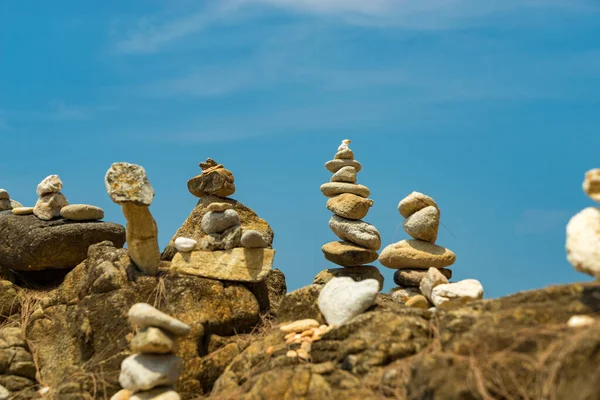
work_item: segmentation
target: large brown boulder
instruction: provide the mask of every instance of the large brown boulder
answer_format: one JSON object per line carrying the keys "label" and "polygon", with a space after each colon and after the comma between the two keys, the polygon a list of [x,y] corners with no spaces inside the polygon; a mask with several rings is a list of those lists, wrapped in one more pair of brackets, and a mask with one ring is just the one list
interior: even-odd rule
{"label": "large brown boulder", "polygon": [[172,260],[177,251],[174,246],[174,242],[177,237],[185,237],[193,239],[200,243],[206,235],[201,228],[201,222],[203,217],[207,210],[208,205],[215,202],[222,203],[228,203],[232,205],[234,210],[240,215],[242,230],[254,230],[259,231],[268,243],[270,248],[272,248],[274,234],[268,223],[262,219],[252,210],[236,200],[212,195],[207,195],[202,198],[186,220],[173,237],[171,241],[162,254],[162,260]]}
{"label": "large brown boulder", "polygon": [[125,242],[125,230],[120,224],[103,222],[79,222],[62,219],[48,221],[44,221],[33,215],[22,216],[9,214],[1,214],[0,222],[0,267],[7,269],[26,271],[36,271],[48,269],[61,269],[72,268],[82,262],[86,257],[89,246],[107,240],[113,242],[115,246],[122,247]]}

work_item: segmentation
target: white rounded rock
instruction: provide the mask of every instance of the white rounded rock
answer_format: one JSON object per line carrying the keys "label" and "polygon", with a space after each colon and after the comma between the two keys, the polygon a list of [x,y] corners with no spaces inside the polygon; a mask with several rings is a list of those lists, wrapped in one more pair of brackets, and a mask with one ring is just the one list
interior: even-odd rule
{"label": "white rounded rock", "polygon": [[43,220],[52,220],[53,218],[60,217],[62,208],[68,206],[68,201],[62,193],[49,193],[41,196],[36,203],[33,213],[39,218]]}
{"label": "white rounded rock", "polygon": [[164,355],[134,354],[123,361],[121,365],[121,370],[119,382],[123,388],[134,392],[150,390],[159,386],[172,386],[176,385],[177,381],[183,370],[183,361],[179,357],[172,355]]}
{"label": "white rounded rock", "polygon": [[62,190],[63,184],[58,175],[50,175],[42,180],[38,185],[36,192],[38,196],[42,196],[53,193],[58,193]]}
{"label": "white rounded rock", "polygon": [[454,283],[442,284],[434,287],[431,293],[431,300],[436,307],[445,308],[450,308],[460,306],[472,301],[478,300],[482,298],[484,292],[483,287],[480,282],[474,279],[467,279]]}
{"label": "white rounded rock", "polygon": [[181,237],[177,237],[174,243],[175,247],[179,252],[184,253],[190,252],[194,250],[197,244],[197,241],[193,239],[189,238]]}
{"label": "white rounded rock", "polygon": [[573,328],[587,327],[593,325],[596,321],[593,317],[586,315],[577,315],[570,317],[570,318],[567,322],[567,326]]}
{"label": "white rounded rock", "polygon": [[374,279],[367,279],[356,283],[352,278],[346,277],[332,278],[322,289],[318,299],[318,306],[327,321],[329,325],[341,325],[347,322],[354,317],[364,312],[374,304],[379,288],[379,282]]}
{"label": "white rounded rock", "polygon": [[569,222],[566,229],[567,236],[566,243],[567,258],[574,268],[579,271],[600,278],[600,208],[589,207],[583,210],[572,218]]}

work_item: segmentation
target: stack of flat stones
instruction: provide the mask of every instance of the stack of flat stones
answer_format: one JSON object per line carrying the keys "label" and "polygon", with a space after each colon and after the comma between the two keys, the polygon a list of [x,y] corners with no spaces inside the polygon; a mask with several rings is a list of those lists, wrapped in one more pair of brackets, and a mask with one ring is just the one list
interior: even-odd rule
{"label": "stack of flat stones", "polygon": [[36,192],[39,197],[33,210],[33,213],[39,218],[47,221],[61,216],[61,210],[69,204],[66,198],[61,192],[63,184],[58,175],[50,175],[40,182],[38,186]]}
{"label": "stack of flat stones", "polygon": [[153,399],[170,400],[180,400],[180,395],[175,391],[175,386],[183,370],[183,360],[175,355],[178,348],[177,338],[187,335],[190,331],[190,327],[182,322],[163,313],[148,304],[139,303],[132,306],[128,314],[131,324],[139,329],[131,342],[131,349],[135,353],[122,362],[119,382],[124,389],[113,396],[111,400],[149,400]]}
{"label": "stack of flat stones", "polygon": [[[380,260],[382,265],[397,270],[394,275],[394,281],[400,288],[393,289],[393,295],[402,301],[407,301],[412,297],[422,294],[420,288],[422,280],[426,277],[429,268],[436,268],[441,275],[447,279],[451,278],[453,272],[446,268],[454,263],[456,259],[455,254],[450,250],[435,244],[437,239],[440,221],[440,211],[435,201],[430,197],[418,192],[414,192],[399,202],[398,210],[405,219],[403,227],[405,231],[412,239],[404,240],[386,247],[381,253]],[[418,297],[408,305],[417,304],[426,308],[427,304],[422,297]]]}
{"label": "stack of flat stones", "polygon": [[357,183],[357,174],[361,169],[361,164],[355,160],[353,152],[348,146],[350,140],[344,140],[333,160],[327,162],[325,166],[333,175],[329,183],[321,185],[321,192],[328,198],[327,207],[334,214],[328,223],[331,229],[341,240],[325,244],[322,248],[325,258],[330,261],[345,268],[345,270],[340,272],[329,270],[331,276],[345,276],[362,279],[367,275],[376,275],[382,278],[376,267],[365,265],[377,260],[381,242],[380,235],[375,226],[363,221],[374,202],[367,197],[371,194],[369,188]]}

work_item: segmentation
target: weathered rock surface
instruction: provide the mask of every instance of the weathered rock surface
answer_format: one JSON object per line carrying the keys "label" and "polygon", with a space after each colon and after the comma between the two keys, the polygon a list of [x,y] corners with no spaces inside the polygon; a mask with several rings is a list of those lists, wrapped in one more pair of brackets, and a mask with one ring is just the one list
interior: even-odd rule
{"label": "weathered rock surface", "polygon": [[340,182],[332,182],[323,184],[320,188],[324,196],[333,197],[338,195],[347,193],[354,194],[361,197],[366,198],[371,194],[369,188],[363,185]]}
{"label": "weathered rock surface", "polygon": [[125,231],[122,226],[114,223],[98,222],[87,222],[81,223],[64,220],[43,221],[32,215],[21,216],[9,214],[0,215],[0,264],[3,268],[26,271],[35,271],[47,269],[58,269],[73,268],[87,257],[88,246],[108,240],[114,243],[118,247],[122,247],[125,241]]}
{"label": "weathered rock surface", "polygon": [[181,358],[171,355],[160,355],[136,354],[125,359],[122,364],[119,381],[122,387],[133,392],[148,390],[161,386],[174,386],[177,382],[179,376],[183,369],[183,363]]}
{"label": "weathered rock surface", "polygon": [[362,248],[352,243],[342,241],[340,242],[332,242],[325,244],[322,248],[322,250],[326,259],[336,264],[346,267],[352,267],[359,266],[373,262],[378,259],[378,254],[376,251]]}
{"label": "weathered rock surface", "polygon": [[143,328],[156,327],[164,330],[176,336],[184,336],[190,333],[191,328],[186,324],[168,315],[145,303],[137,303],[131,307],[128,313],[129,321],[134,325]]}
{"label": "weathered rock surface", "polygon": [[139,392],[131,396],[129,400],[180,400],[181,398],[177,392],[173,389],[168,387],[162,387],[154,389],[144,392]]}
{"label": "weathered rock surface", "polygon": [[338,151],[335,155],[334,159],[349,160],[353,160],[354,158],[354,154],[352,150],[348,148],[344,148],[344,149]]}
{"label": "weathered rock surface", "polygon": [[234,177],[231,171],[224,168],[223,165],[218,164],[211,159],[207,159],[207,163],[200,163],[203,170],[203,173],[193,178],[188,181],[188,189],[194,196],[201,197],[212,195],[223,197],[229,196],[235,193]]}
{"label": "weathered rock surface", "polygon": [[58,175],[50,175],[45,178],[39,183],[37,187],[36,192],[39,197],[49,194],[56,193],[60,193],[62,189],[63,184]]}
{"label": "weathered rock surface", "polygon": [[416,212],[428,206],[432,206],[439,209],[435,201],[430,197],[424,194],[417,192],[413,192],[401,200],[398,206],[398,209],[401,215],[405,218],[409,217]]}
{"label": "weathered rock surface", "polygon": [[184,223],[178,230],[169,244],[162,253],[162,260],[171,260],[177,252],[173,242],[176,238],[181,236],[193,239],[200,243],[206,235],[201,228],[201,222],[204,216],[208,211],[208,205],[215,203],[220,203],[224,202],[232,205],[233,209],[236,210],[240,217],[240,222],[243,230],[254,230],[259,231],[271,248],[274,235],[271,228],[266,221],[258,217],[256,213],[236,200],[214,196],[204,196],[198,203]]}
{"label": "weathered rock surface", "polygon": [[380,284],[380,290],[382,290],[384,285],[384,278],[377,267],[371,266],[360,266],[356,267],[334,268],[321,271],[313,280],[313,284],[319,284],[324,285],[332,279],[336,277],[347,277],[351,278],[355,281],[362,281],[366,279],[376,279]]}
{"label": "weathered rock surface", "polygon": [[381,240],[380,235],[375,226],[363,221],[356,221],[347,219],[334,215],[329,222],[329,226],[331,229],[341,240],[353,243],[359,246],[367,249],[377,251],[381,246]]}
{"label": "weathered rock surface", "polygon": [[450,250],[425,241],[415,240],[404,240],[394,244],[390,245],[383,249],[379,258],[381,264],[389,268],[398,269],[410,269],[421,268],[425,269],[432,268],[443,268],[452,265],[456,259],[456,255]]}
{"label": "weathered rock surface", "polygon": [[242,229],[240,225],[235,225],[220,233],[213,233],[209,234],[203,238],[199,245],[200,250],[210,251],[225,250],[229,250],[240,246],[242,235]]}
{"label": "weathered rock surface", "polygon": [[391,289],[390,293],[393,300],[398,302],[404,304],[411,298],[422,294],[419,287],[397,287]]}
{"label": "weathered rock surface", "polygon": [[131,349],[134,353],[157,354],[165,354],[174,353],[177,349],[177,342],[172,334],[155,327],[147,327],[139,331],[131,341]]}
{"label": "weathered rock surface", "polygon": [[202,229],[206,234],[217,233],[221,233],[230,228],[237,225],[240,225],[240,217],[238,213],[233,209],[229,209],[222,212],[214,212],[210,211],[205,214],[202,219],[201,224]]}
{"label": "weathered rock surface", "polygon": [[141,166],[124,162],[119,162],[111,165],[105,176],[105,184],[107,191],[113,202],[120,204],[134,204],[140,206],[150,206],[154,197],[154,191],[149,182],[145,169]]}
{"label": "weathered rock surface", "polygon": [[171,270],[191,275],[201,276],[207,278],[231,281],[248,282],[259,282],[265,279],[272,268],[275,251],[271,249],[259,249],[236,248],[226,251],[195,251],[188,253],[178,253],[173,259],[171,265]]}
{"label": "weathered rock surface", "polygon": [[[448,279],[436,268],[429,268],[425,277],[420,283],[419,287],[421,292],[427,299],[432,300],[432,292],[435,287],[440,285],[449,283]],[[476,299],[481,298],[480,296]]]}
{"label": "weathered rock surface", "polygon": [[11,199],[10,201],[11,209],[20,208],[24,206],[19,202],[15,200]]}
{"label": "weathered rock surface", "polygon": [[591,207],[585,209],[573,217],[567,225],[567,235],[566,242],[567,258],[576,270],[600,278],[600,208]]}
{"label": "weathered rock surface", "polygon": [[[394,274],[394,281],[397,285],[405,287],[419,287],[421,282],[427,274],[427,270],[421,269],[398,269]],[[452,271],[449,269],[443,268],[437,270],[441,273],[449,280],[452,276]]]}
{"label": "weathered rock surface", "polygon": [[158,228],[156,222],[147,206],[142,206],[132,203],[124,203],[122,206],[123,213],[127,221],[126,230],[126,236],[128,247],[130,257],[137,267],[146,275],[155,275],[157,272],[161,256],[158,243]]}
{"label": "weathered rock surface", "polygon": [[480,282],[474,279],[468,279],[453,283],[439,284],[433,288],[429,297],[436,307],[449,308],[457,307],[482,298],[484,291]]}
{"label": "weathered rock surface", "polygon": [[33,213],[40,219],[48,221],[61,216],[61,212],[62,208],[68,206],[68,202],[65,196],[61,193],[49,193],[42,196],[38,199],[34,208]]}
{"label": "weathered rock surface", "polygon": [[327,204],[327,208],[335,214],[344,218],[356,220],[360,220],[365,217],[374,203],[373,200],[364,198],[350,193],[346,193],[334,197],[328,200]]}

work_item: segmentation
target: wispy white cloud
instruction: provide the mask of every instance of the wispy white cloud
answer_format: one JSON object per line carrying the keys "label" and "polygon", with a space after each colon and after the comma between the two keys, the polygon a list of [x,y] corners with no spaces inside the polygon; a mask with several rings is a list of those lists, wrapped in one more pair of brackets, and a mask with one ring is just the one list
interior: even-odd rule
{"label": "wispy white cloud", "polygon": [[522,214],[520,218],[515,225],[515,231],[520,234],[527,235],[539,235],[551,232],[563,232],[570,217],[570,212],[565,210],[531,209],[526,209]]}

